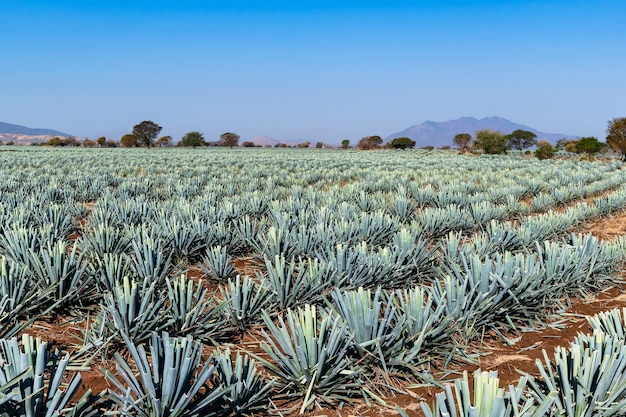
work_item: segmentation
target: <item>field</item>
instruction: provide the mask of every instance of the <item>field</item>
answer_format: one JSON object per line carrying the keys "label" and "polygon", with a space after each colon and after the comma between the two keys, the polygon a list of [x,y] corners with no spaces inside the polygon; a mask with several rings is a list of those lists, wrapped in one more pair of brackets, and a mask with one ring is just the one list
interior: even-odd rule
{"label": "field", "polygon": [[371,151],[299,149],[63,149],[1,147],[0,164],[0,415],[45,415],[45,410],[60,410],[61,415],[101,415],[103,411],[150,416],[199,415],[444,415],[454,408],[462,415],[626,415],[626,309],[621,270],[626,260],[626,168],[613,158],[590,161],[567,157],[542,162],[530,156],[468,156],[449,151]]}

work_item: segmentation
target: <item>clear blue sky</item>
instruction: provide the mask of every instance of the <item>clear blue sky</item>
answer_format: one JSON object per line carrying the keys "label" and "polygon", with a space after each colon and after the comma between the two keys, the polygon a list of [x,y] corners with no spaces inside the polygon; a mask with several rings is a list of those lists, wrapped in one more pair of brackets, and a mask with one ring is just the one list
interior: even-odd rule
{"label": "clear blue sky", "polygon": [[156,121],[176,140],[192,129],[203,132],[208,141],[229,130],[240,134],[243,141],[259,134],[292,141],[307,139],[332,143],[374,134],[384,136],[426,120],[445,121],[463,116],[486,117],[495,115],[548,132],[604,137],[608,119],[626,116],[626,0],[466,1],[190,1],[132,1],[0,0],[0,121],[28,126],[54,128],[82,137],[106,136],[116,140],[143,119]]}

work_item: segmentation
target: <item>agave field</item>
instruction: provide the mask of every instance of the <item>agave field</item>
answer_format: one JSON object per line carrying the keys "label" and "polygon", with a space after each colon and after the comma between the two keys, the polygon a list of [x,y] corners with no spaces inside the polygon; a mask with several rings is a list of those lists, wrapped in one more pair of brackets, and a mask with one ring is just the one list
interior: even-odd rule
{"label": "agave field", "polygon": [[[340,414],[358,404],[362,409],[388,410],[401,415],[450,416],[605,416],[626,414],[626,310],[613,310],[589,317],[590,331],[536,359],[535,372],[522,375],[516,384],[501,387],[496,373],[478,369],[471,378],[463,366],[480,363],[485,339],[513,347],[523,334],[559,324],[571,299],[581,299],[621,284],[620,270],[626,260],[626,236],[605,241],[581,232],[581,225],[622,213],[626,203],[626,170],[620,160],[584,161],[566,158],[544,161],[522,156],[467,156],[448,151],[374,151],[286,149],[60,149],[4,147],[0,158],[0,416],[191,416]],[[392,399],[408,394],[418,406],[406,410]],[[425,386],[438,393],[430,399],[419,396]]]}

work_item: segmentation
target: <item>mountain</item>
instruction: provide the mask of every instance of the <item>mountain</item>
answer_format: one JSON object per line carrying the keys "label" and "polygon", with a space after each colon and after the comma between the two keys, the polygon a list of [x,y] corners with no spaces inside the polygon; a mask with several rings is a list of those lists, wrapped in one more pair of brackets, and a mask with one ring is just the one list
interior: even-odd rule
{"label": "mountain", "polygon": [[452,141],[455,135],[461,133],[468,133],[474,136],[475,132],[482,129],[488,129],[500,131],[504,134],[509,134],[518,129],[530,131],[537,135],[537,140],[545,140],[554,144],[560,138],[577,139],[578,137],[570,135],[558,133],[545,133],[524,125],[518,124],[503,118],[494,116],[489,118],[478,119],[471,117],[464,117],[444,122],[426,121],[418,125],[412,126],[402,131],[390,135],[385,138],[385,141],[400,137],[408,137],[417,142],[415,147],[431,146],[440,147],[453,145]]}
{"label": "mountain", "polygon": [[18,125],[0,122],[0,134],[11,134],[15,135],[36,136],[53,136],[68,137],[73,135],[50,129],[40,128],[30,128]]}
{"label": "mountain", "polygon": [[[272,147],[276,145],[281,143],[290,146],[294,146],[298,143],[291,141],[280,141],[272,137],[266,136],[256,136],[248,140],[248,141],[260,146],[267,147]],[[240,145],[241,143],[243,141],[240,141]]]}

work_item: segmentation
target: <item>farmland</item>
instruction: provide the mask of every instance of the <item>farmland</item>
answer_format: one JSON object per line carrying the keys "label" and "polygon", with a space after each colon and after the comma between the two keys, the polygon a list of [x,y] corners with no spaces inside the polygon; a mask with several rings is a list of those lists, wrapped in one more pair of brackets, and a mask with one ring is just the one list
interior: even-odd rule
{"label": "farmland", "polygon": [[[470,389],[459,370],[480,364],[488,344],[514,349],[526,333],[563,326],[570,301],[593,297],[621,284],[620,270],[626,259],[626,238],[619,233],[604,241],[585,231],[585,226],[622,213],[626,202],[626,171],[619,160],[585,161],[577,157],[543,161],[523,156],[467,156],[448,151],[373,151],[286,149],[52,149],[14,147],[0,153],[0,338],[0,411],[26,406],[76,410],[77,415],[100,415],[102,408],[132,415],[169,416],[173,408],[206,415],[329,413],[349,407],[394,409],[394,396],[409,395],[418,404],[424,388],[439,393],[433,415],[458,405],[453,386],[462,393]],[[497,392],[493,375],[477,373],[472,386],[497,406],[536,415],[576,415],[579,410],[626,410],[624,318],[618,310],[589,319],[594,332],[544,354],[533,377],[524,377],[514,389]],[[24,365],[9,367],[18,357]]]}

